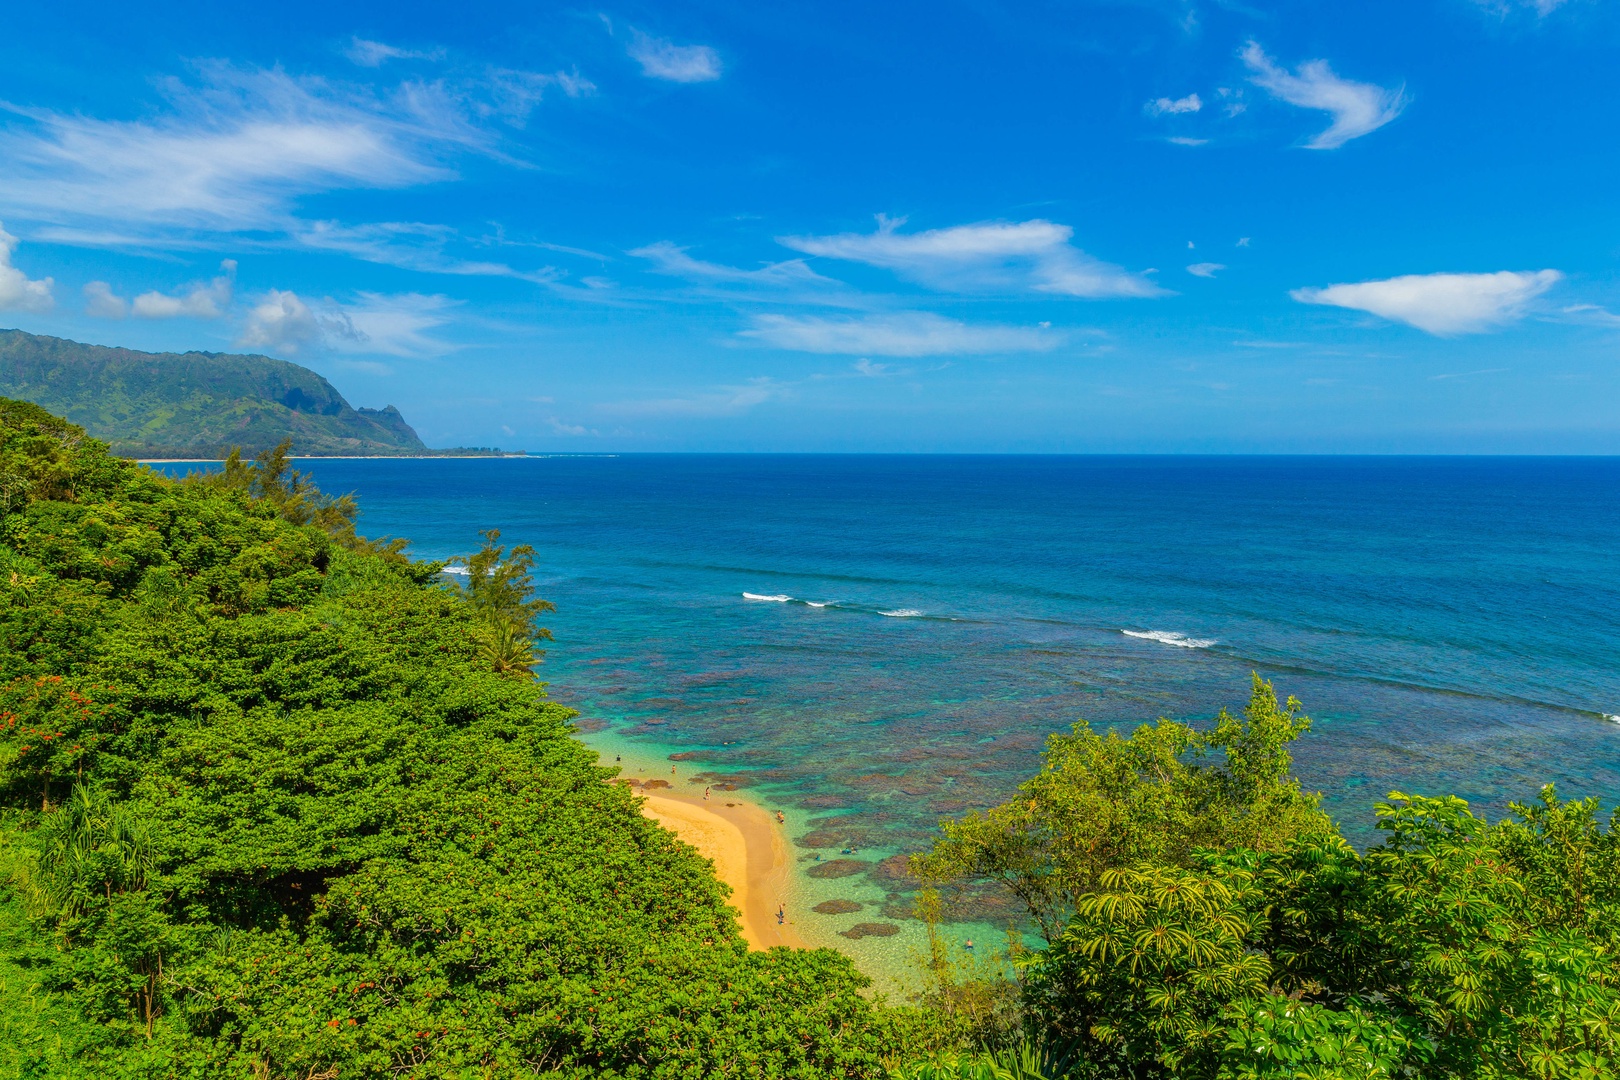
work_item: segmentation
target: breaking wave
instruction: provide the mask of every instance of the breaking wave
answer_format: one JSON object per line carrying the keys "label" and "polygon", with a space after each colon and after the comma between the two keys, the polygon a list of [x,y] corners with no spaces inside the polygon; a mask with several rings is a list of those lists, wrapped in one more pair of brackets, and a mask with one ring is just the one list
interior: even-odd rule
{"label": "breaking wave", "polygon": [[1150,640],[1177,647],[1199,649],[1209,647],[1217,643],[1214,639],[1194,639],[1180,633],[1153,630],[1145,631],[1137,631],[1122,629],[1120,633],[1131,637]]}
{"label": "breaking wave", "polygon": [[793,598],[787,595],[766,595],[750,593],[745,591],[741,594],[744,599],[759,601],[764,601],[784,603],[791,601]]}

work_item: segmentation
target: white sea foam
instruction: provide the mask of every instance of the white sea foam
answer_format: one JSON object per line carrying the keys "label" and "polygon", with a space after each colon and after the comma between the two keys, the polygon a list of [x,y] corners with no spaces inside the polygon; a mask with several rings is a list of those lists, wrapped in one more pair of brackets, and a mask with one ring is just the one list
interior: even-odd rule
{"label": "white sea foam", "polygon": [[1604,718],[1609,721],[1620,724],[1620,714],[1604,714]]}
{"label": "white sea foam", "polygon": [[824,608],[830,605],[833,602],[828,602],[806,601],[807,606],[818,608]]}
{"label": "white sea foam", "polygon": [[879,614],[889,617],[904,618],[920,617],[924,615],[924,612],[914,609],[897,609],[890,611],[880,611]]}
{"label": "white sea foam", "polygon": [[742,593],[742,597],[749,600],[758,601],[765,601],[785,603],[791,601],[793,598],[787,595],[768,595],[754,594],[746,591]]}
{"label": "white sea foam", "polygon": [[1168,645],[1185,648],[1208,648],[1217,642],[1213,639],[1194,639],[1180,633],[1151,630],[1147,631],[1135,631],[1122,629],[1121,633],[1131,637],[1156,641]]}
{"label": "white sea foam", "polygon": [[451,574],[461,576],[469,576],[470,572],[467,568],[458,566],[447,566],[443,568],[443,573]]}

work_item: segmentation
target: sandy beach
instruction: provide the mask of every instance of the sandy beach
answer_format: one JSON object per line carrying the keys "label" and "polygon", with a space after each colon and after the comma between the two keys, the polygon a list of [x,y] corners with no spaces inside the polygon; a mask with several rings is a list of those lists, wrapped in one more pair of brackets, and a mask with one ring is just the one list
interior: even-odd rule
{"label": "sandy beach", "polygon": [[715,864],[718,877],[732,888],[732,905],[741,912],[741,933],[752,949],[767,949],[774,946],[807,947],[794,930],[795,914],[790,908],[786,925],[777,925],[776,906],[786,900],[789,875],[789,850],[782,830],[763,807],[733,798],[702,799],[660,792],[650,793],[637,788],[644,798],[643,813],[672,831]]}

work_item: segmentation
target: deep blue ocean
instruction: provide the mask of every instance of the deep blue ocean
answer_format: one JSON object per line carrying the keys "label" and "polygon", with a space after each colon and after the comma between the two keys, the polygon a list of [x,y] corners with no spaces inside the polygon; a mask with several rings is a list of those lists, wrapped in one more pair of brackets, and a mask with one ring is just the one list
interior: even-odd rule
{"label": "deep blue ocean", "polygon": [[357,493],[365,535],[409,536],[421,558],[471,552],[483,527],[537,548],[542,593],[558,607],[546,623],[555,635],[541,670],[555,698],[580,710],[586,734],[657,757],[683,753],[687,768],[752,783],[810,830],[835,826],[837,841],[881,854],[923,847],[938,818],[1004,800],[1036,768],[1043,739],[1083,717],[1097,725],[1133,725],[1162,715],[1196,721],[1244,704],[1251,670],[1302,701],[1316,725],[1296,746],[1296,770],[1359,843],[1373,840],[1371,805],[1391,790],[1459,794],[1494,814],[1552,780],[1566,795],[1620,797],[1620,617],[1620,459],[631,455],[482,460],[317,460],[300,462],[326,491]]}
{"label": "deep blue ocean", "polygon": [[1620,797],[1620,633],[1620,459],[629,455],[482,460],[318,460],[301,462],[325,490],[358,494],[364,534],[406,536],[422,558],[470,552],[484,527],[536,548],[554,636],[541,671],[554,697],[580,710],[585,729],[655,754],[682,753],[717,775],[738,775],[867,849],[898,851],[923,845],[937,818],[1002,800],[1037,767],[1043,738],[1083,717],[1097,725],[1133,725],[1161,715],[1197,721],[1245,702],[1251,670],[1302,701],[1316,726],[1296,747],[1297,772],[1359,841],[1370,840],[1371,804],[1391,790],[1459,794],[1491,812],[1553,780],[1565,794]]}

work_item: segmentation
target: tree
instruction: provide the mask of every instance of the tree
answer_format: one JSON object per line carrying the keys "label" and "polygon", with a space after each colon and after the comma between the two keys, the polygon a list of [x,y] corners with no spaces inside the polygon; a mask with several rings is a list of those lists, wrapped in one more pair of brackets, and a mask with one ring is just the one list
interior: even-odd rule
{"label": "tree", "polygon": [[555,610],[554,603],[535,597],[532,576],[535,552],[531,545],[516,545],[509,554],[497,543],[501,534],[497,528],[480,532],[485,542],[478,553],[459,562],[467,568],[465,592],[471,607],[484,623],[479,638],[492,670],[505,675],[532,677],[532,668],[544,654],[535,648],[536,640],[552,640],[551,631],[533,625],[540,614]]}
{"label": "tree", "polygon": [[913,871],[927,883],[940,886],[979,880],[997,881],[1022,901],[1035,928],[1049,945],[1057,940],[1084,897],[1098,890],[1106,873],[1143,864],[1187,867],[1201,848],[1247,847],[1262,851],[1280,850],[1294,837],[1332,828],[1315,795],[1304,794],[1290,774],[1289,744],[1310,727],[1296,700],[1279,703],[1272,685],[1256,676],[1243,719],[1222,710],[1211,729],[1201,729],[1166,719],[1139,727],[1126,739],[1113,732],[1100,736],[1082,721],[1070,734],[1049,737],[1041,771],[1020,787],[1021,796],[988,812],[941,824],[943,835],[929,854],[913,858]]}

